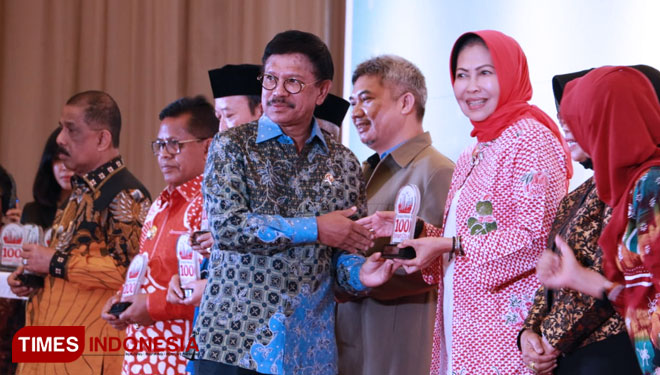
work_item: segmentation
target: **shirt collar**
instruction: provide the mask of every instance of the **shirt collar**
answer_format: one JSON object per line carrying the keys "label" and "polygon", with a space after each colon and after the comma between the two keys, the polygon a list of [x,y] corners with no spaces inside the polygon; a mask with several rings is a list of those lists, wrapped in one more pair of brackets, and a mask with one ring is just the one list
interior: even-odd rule
{"label": "shirt collar", "polygon": [[[278,125],[265,115],[262,115],[258,122],[257,138],[256,142],[257,144],[276,138],[282,143],[293,143],[293,140],[284,133]],[[327,143],[315,118],[313,118],[312,128],[308,139],[305,143],[311,143],[314,138],[318,138],[327,149]]]}
{"label": "shirt collar", "polygon": [[[203,179],[203,173],[194,178],[189,180],[173,189],[176,191],[188,202],[192,201],[194,199],[200,194],[201,190],[201,186]],[[167,188],[163,192],[170,194]]]}
{"label": "shirt collar", "polygon": [[107,179],[118,171],[124,168],[124,164],[122,158],[119,156],[82,176],[74,175],[71,181],[73,186],[79,186],[88,185],[93,190],[99,189]]}
{"label": "shirt collar", "polygon": [[403,144],[406,142],[404,141],[383,152],[380,156],[380,158],[381,160],[385,158],[386,156],[394,151],[398,148]]}
{"label": "shirt collar", "polygon": [[385,153],[383,157],[379,158],[377,153],[373,155],[367,160],[375,169],[375,164],[378,164],[382,160],[389,156],[402,168],[406,166],[424,149],[432,144],[431,136],[429,132],[425,132],[403,142],[392,150]]}

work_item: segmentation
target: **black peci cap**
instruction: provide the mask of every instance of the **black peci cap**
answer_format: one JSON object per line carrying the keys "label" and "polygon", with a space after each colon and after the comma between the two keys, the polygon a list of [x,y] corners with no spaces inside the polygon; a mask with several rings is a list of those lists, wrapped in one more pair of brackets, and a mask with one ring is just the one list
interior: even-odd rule
{"label": "black peci cap", "polygon": [[246,64],[239,65],[226,65],[221,68],[211,70],[208,72],[211,86],[214,98],[219,98],[238,95],[255,95],[260,96],[262,87],[260,82],[257,79],[261,71],[260,65]]}
{"label": "black peci cap", "polygon": [[330,122],[339,127],[340,127],[347,111],[350,105],[349,102],[339,97],[329,93],[324,102],[315,108],[314,116],[320,119]]}

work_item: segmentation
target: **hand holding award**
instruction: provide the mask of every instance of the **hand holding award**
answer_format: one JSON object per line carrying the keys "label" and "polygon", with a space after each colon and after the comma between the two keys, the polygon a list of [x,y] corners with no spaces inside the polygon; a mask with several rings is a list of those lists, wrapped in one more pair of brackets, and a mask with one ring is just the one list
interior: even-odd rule
{"label": "hand holding award", "polygon": [[421,195],[417,186],[413,184],[404,185],[399,191],[395,203],[395,212],[393,233],[391,237],[391,243],[383,248],[382,255],[383,258],[414,259],[416,255],[414,248],[410,247],[399,248],[398,244],[406,240],[414,238],[417,216],[420,207]]}
{"label": "hand holding award", "polygon": [[122,298],[121,302],[114,303],[111,307],[108,313],[117,317],[131,305],[131,302],[125,302],[124,298],[138,294],[142,285],[148,266],[148,254],[142,253],[135,256],[131,262],[127,271],[127,274],[121,294]]}

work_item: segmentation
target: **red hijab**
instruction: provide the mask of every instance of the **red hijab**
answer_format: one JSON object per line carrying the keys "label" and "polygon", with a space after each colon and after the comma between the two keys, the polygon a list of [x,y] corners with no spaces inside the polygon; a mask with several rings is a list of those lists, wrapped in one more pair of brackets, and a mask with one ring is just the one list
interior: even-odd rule
{"label": "red hijab", "polygon": [[[650,166],[660,166],[660,105],[653,87],[645,75],[633,68],[608,66],[595,69],[584,76],[568,83],[560,107],[561,114],[579,144],[592,157],[594,168],[594,177],[599,197],[614,209],[611,220],[603,231],[599,240],[605,259],[604,266],[607,278],[617,281],[622,281],[622,275],[617,270],[615,259],[617,249],[627,225],[627,207],[629,203],[629,192],[640,177]],[[644,262],[655,275],[660,275],[660,244],[656,244],[650,255],[657,259],[645,257]]]}
{"label": "red hijab", "polygon": [[458,56],[457,45],[462,43],[465,38],[475,34],[484,41],[489,51],[493,61],[500,88],[500,94],[495,112],[483,121],[471,121],[474,127],[471,133],[471,137],[477,137],[479,142],[486,142],[495,139],[507,128],[521,118],[534,118],[548,128],[557,138],[563,147],[566,157],[567,178],[571,177],[573,172],[569,149],[555,122],[544,112],[536,106],[526,103],[532,98],[532,90],[526,57],[518,43],[512,38],[500,32],[492,30],[479,31],[466,33],[459,37],[452,50],[450,66],[452,85],[455,80],[455,70]]}

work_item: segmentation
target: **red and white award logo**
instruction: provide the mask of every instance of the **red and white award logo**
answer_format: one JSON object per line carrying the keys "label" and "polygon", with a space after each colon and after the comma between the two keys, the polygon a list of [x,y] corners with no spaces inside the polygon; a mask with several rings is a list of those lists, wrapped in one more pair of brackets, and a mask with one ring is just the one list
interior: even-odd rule
{"label": "red and white award logo", "polygon": [[5,266],[16,267],[20,265],[22,261],[21,256],[24,239],[24,231],[21,225],[12,223],[4,226],[0,234],[0,241],[2,245],[1,264]]}
{"label": "red and white award logo", "polygon": [[[180,283],[183,286],[200,278],[200,269],[203,258],[197,251],[194,251],[190,245],[190,234],[183,234],[178,238],[176,249],[178,259]],[[186,298],[190,297],[193,289],[184,288],[183,290]]]}
{"label": "red and white award logo", "polygon": [[421,195],[419,189],[415,184],[409,184],[404,186],[399,190],[395,204],[395,212],[394,231],[391,238],[391,243],[396,244],[408,239],[412,239],[414,237],[414,233],[417,216],[420,207]]}
{"label": "red and white award logo", "polygon": [[134,295],[138,293],[143,282],[148,265],[148,256],[146,253],[142,253],[135,256],[131,262],[129,267],[127,271],[127,275],[122,292],[122,297],[126,296],[130,296]]}

